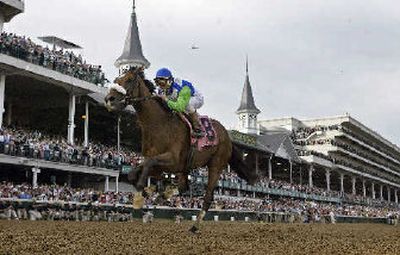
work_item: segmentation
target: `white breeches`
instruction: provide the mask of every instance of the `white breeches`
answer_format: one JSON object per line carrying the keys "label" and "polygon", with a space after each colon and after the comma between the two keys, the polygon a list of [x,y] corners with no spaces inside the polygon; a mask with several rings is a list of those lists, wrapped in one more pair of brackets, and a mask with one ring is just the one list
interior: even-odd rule
{"label": "white breeches", "polygon": [[204,103],[204,99],[202,94],[200,92],[196,91],[194,95],[191,97],[189,102],[186,108],[186,112],[188,113],[192,113],[196,111],[197,109],[201,108]]}

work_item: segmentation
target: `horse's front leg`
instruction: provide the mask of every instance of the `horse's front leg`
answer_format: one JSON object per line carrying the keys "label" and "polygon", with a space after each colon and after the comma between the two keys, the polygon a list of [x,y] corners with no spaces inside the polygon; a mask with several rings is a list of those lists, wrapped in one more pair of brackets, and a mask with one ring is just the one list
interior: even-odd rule
{"label": "horse's front leg", "polygon": [[137,191],[140,192],[144,190],[146,180],[148,177],[150,171],[153,167],[158,166],[162,166],[166,167],[171,166],[174,162],[172,155],[173,154],[169,152],[165,152],[167,153],[160,154],[156,156],[152,157],[145,158],[144,162],[143,163],[143,169],[142,173],[141,173],[137,183],[136,186]]}

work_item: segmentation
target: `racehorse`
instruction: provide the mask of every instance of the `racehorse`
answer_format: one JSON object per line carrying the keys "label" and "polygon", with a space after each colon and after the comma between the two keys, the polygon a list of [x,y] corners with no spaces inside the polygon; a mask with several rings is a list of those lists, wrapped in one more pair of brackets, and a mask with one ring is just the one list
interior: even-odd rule
{"label": "racehorse", "polygon": [[208,182],[204,198],[203,206],[197,217],[196,221],[190,230],[194,233],[198,232],[200,224],[210,207],[213,200],[213,193],[222,172],[228,165],[242,178],[252,185],[258,179],[257,174],[246,162],[242,153],[233,144],[226,129],[217,120],[210,120],[217,134],[218,144],[200,151],[195,151],[189,161],[191,142],[191,132],[187,124],[176,114],[169,109],[164,100],[154,94],[155,88],[152,82],[144,78],[143,68],[132,68],[116,78],[105,98],[105,105],[109,111],[120,111],[130,104],[135,108],[142,135],[142,153],[144,160],[141,166],[128,174],[128,179],[132,181],[137,191],[134,197],[134,201],[144,189],[146,179],[150,176],[159,176],[164,172],[174,174],[178,177],[179,190],[184,192],[188,187],[188,177],[190,170],[206,166],[208,170]]}

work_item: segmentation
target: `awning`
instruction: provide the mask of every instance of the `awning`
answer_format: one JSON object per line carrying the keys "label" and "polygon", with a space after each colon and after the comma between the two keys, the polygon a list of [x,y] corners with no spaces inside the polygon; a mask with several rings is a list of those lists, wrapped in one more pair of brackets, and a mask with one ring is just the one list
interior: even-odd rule
{"label": "awning", "polygon": [[38,39],[43,40],[41,41],[54,45],[52,46],[57,46],[64,49],[82,49],[82,47],[76,44],[58,37],[54,36],[45,36],[41,37],[38,37]]}

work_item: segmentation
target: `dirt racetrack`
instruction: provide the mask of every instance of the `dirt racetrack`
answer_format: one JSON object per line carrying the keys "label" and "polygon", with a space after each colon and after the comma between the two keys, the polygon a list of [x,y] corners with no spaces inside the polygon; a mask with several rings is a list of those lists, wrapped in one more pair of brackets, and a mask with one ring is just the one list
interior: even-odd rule
{"label": "dirt racetrack", "polygon": [[159,221],[149,224],[144,224],[139,221],[121,223],[93,222],[62,222],[0,221],[0,254],[169,254],[285,254],[400,254],[400,227],[380,224],[338,224],[334,225],[316,224],[273,224],[236,222],[205,222],[202,233],[197,235],[190,234],[188,230],[190,222],[176,224],[171,221]]}

